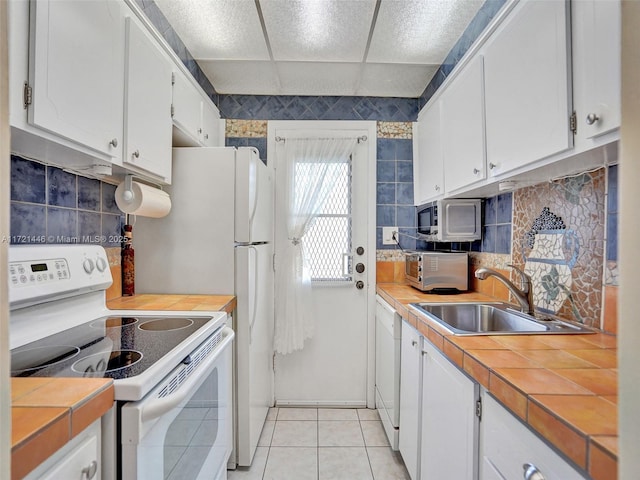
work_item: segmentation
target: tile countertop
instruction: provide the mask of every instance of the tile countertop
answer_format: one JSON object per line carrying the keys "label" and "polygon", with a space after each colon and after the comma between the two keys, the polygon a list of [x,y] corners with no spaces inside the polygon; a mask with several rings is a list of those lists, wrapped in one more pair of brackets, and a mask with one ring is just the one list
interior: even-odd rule
{"label": "tile countertop", "polygon": [[132,296],[120,297],[107,301],[107,307],[116,310],[163,310],[176,311],[180,310],[207,311],[224,311],[230,314],[236,307],[236,297],[231,295],[183,295],[173,294],[169,295],[155,294],[140,294]]}
{"label": "tile countertop", "polygon": [[467,293],[455,295],[424,294],[405,284],[377,284],[377,293],[393,306],[399,314],[427,338],[455,364],[484,387],[507,408],[595,480],[608,480],[617,476],[617,337],[600,333],[585,335],[524,335],[454,336],[441,326],[407,307],[409,303],[421,301],[436,302],[496,301],[481,293]]}
{"label": "tile countertop", "polygon": [[23,477],[53,454],[79,433],[104,414],[113,406],[114,400],[113,380],[109,379],[63,378],[11,378],[12,424],[11,479],[17,479]]}

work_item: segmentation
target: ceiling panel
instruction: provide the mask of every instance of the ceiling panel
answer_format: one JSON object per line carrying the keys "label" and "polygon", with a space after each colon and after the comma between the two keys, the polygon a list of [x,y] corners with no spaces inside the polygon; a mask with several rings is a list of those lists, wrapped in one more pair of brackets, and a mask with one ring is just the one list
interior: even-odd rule
{"label": "ceiling panel", "polygon": [[241,94],[274,95],[281,94],[277,73],[273,62],[260,61],[198,61],[198,63],[213,85],[218,93],[227,94]]}
{"label": "ceiling panel", "polygon": [[374,63],[404,63],[440,65],[448,53],[464,31],[477,12],[484,0],[383,0],[381,4],[367,60]]}
{"label": "ceiling panel", "polygon": [[261,7],[274,59],[280,61],[360,62],[363,60],[371,24],[375,8],[375,0],[260,0]]}
{"label": "ceiling panel", "polygon": [[309,63],[287,62],[276,62],[283,95],[354,95],[362,64],[354,63]]}
{"label": "ceiling panel", "polygon": [[154,0],[165,15],[194,58],[208,60],[222,59],[239,60],[269,60],[269,55],[256,7],[254,1],[244,0]]}
{"label": "ceiling panel", "polygon": [[419,97],[422,93],[437,70],[439,66],[425,65],[379,64],[366,64],[363,69],[359,87],[355,95],[364,96],[395,97]]}

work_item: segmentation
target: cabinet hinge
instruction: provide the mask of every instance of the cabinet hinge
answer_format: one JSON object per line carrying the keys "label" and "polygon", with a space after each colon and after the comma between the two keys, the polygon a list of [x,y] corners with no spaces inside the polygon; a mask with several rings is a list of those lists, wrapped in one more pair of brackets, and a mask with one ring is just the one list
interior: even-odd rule
{"label": "cabinet hinge", "polygon": [[476,401],[475,413],[478,418],[481,419],[482,413],[482,403],[480,399]]}
{"label": "cabinet hinge", "polygon": [[32,104],[32,87],[29,86],[27,82],[24,83],[23,96],[23,101],[24,109],[25,109],[29,108],[27,107]]}
{"label": "cabinet hinge", "polygon": [[175,110],[174,105],[172,104],[170,108],[170,114],[173,119],[175,112]]}
{"label": "cabinet hinge", "polygon": [[172,72],[171,79],[171,85],[175,85],[175,72]]}
{"label": "cabinet hinge", "polygon": [[570,120],[570,129],[574,135],[577,134],[577,116],[575,111],[571,113]]}

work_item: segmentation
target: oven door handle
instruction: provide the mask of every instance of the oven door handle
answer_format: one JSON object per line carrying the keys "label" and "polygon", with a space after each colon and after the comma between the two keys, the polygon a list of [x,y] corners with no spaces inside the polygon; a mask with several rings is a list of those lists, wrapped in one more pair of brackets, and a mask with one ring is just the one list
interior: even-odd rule
{"label": "oven door handle", "polygon": [[140,418],[142,423],[150,421],[159,417],[170,411],[190,396],[193,392],[192,388],[200,382],[205,376],[209,374],[210,367],[216,362],[218,358],[225,350],[233,340],[234,336],[234,332],[228,327],[224,327],[226,331],[222,334],[226,336],[217,347],[215,351],[207,357],[203,363],[197,367],[197,373],[192,375],[173,393],[166,397],[159,399],[150,399],[141,406],[140,413]]}

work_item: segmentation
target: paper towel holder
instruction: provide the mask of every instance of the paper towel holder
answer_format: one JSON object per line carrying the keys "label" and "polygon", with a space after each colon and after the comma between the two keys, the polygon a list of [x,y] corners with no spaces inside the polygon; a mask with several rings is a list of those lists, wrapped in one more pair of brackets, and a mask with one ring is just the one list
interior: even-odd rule
{"label": "paper towel holder", "polygon": [[128,173],[125,177],[124,182],[124,187],[125,189],[123,193],[123,199],[126,203],[130,203],[133,201],[134,197],[134,193],[132,187],[133,179],[133,175]]}

